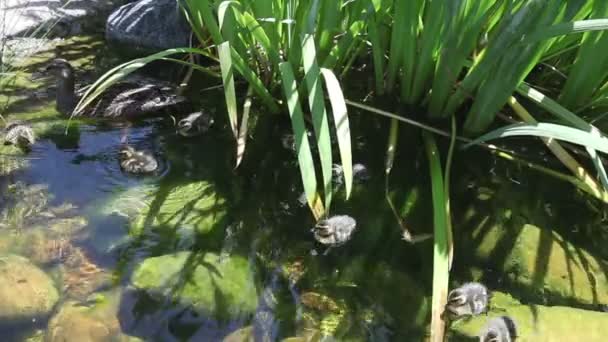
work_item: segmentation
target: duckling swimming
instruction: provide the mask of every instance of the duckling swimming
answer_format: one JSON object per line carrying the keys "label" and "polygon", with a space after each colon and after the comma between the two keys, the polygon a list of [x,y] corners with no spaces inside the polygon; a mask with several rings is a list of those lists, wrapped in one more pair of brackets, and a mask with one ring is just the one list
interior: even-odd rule
{"label": "duckling swimming", "polygon": [[178,133],[183,136],[188,137],[199,135],[206,132],[214,123],[214,119],[208,114],[204,112],[200,111],[189,114],[189,115],[179,121],[177,125]]}
{"label": "duckling swimming", "polygon": [[7,124],[4,130],[4,144],[10,144],[22,147],[27,148],[31,147],[35,142],[35,135],[31,126],[23,122],[15,121]]}
{"label": "duckling swimming", "polygon": [[315,226],[312,231],[316,240],[321,243],[330,247],[336,247],[344,244],[350,239],[356,227],[356,223],[355,219],[347,215],[337,215],[326,219],[320,220]]}
{"label": "duckling swimming", "polygon": [[486,312],[488,308],[489,297],[489,293],[486,287],[482,284],[474,282],[469,282],[451,291],[447,297],[446,312],[452,319],[464,316],[474,316]]}
{"label": "duckling swimming", "polygon": [[113,117],[130,118],[157,111],[184,102],[185,98],[176,94],[176,89],[168,84],[159,85],[161,81],[140,76],[131,76],[114,84],[110,87],[88,106],[77,113],[72,113],[84,92],[75,90],[75,74],[74,69],[69,62],[63,59],[55,59],[44,70],[51,73],[55,76],[57,84],[56,103],[56,108],[61,114],[69,115],[99,117]]}
{"label": "duckling swimming", "polygon": [[514,322],[511,318],[506,316],[496,317],[490,320],[482,331],[479,337],[479,342],[510,342],[514,341],[517,337],[517,333],[516,326]]}
{"label": "duckling swimming", "polygon": [[158,167],[158,163],[155,157],[151,154],[147,152],[143,151],[138,151],[130,146],[126,145],[122,146],[119,152],[120,156],[120,163],[121,169],[127,172],[136,174],[140,174],[149,173],[155,171]]}

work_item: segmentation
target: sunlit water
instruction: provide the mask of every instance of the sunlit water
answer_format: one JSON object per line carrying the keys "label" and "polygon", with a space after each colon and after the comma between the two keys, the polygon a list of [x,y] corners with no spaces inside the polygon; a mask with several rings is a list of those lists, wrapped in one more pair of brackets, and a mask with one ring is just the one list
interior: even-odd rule
{"label": "sunlit water", "polygon": [[[249,327],[256,341],[274,341],[297,335],[317,339],[322,335],[333,335],[339,340],[367,341],[418,340],[428,321],[432,270],[432,241],[411,245],[402,240],[402,232],[385,201],[383,168],[386,124],[357,112],[351,115],[355,160],[368,166],[371,178],[355,185],[352,198],[344,201],[344,187],[337,195],[330,214],[349,214],[358,221],[358,228],[350,243],[327,252],[315,242],[310,230],[315,223],[308,210],[298,200],[302,192],[295,153],[280,146],[281,137],[290,132],[286,120],[261,120],[248,144],[246,156],[241,167],[234,169],[234,144],[223,118],[222,94],[214,91],[205,105],[218,114],[215,127],[202,137],[185,138],[176,134],[172,121],[168,118],[144,121],[131,125],[82,125],[73,127],[77,133],[68,143],[43,137],[29,154],[29,166],[5,177],[6,183],[42,184],[48,187],[49,207],[71,204],[75,209],[69,215],[85,217],[87,224],[72,245],[85,251],[89,263],[113,276],[76,298],[84,305],[95,305],[96,294],[117,299],[111,300],[121,333],[153,341],[219,341],[239,329]],[[572,221],[559,215],[566,210],[586,213],[585,199],[574,201],[560,199],[573,194],[572,187],[474,150],[469,156],[457,151],[453,177],[452,202],[456,232],[465,231],[478,222],[510,207],[528,220],[565,224]],[[220,264],[236,257],[246,259],[253,278],[248,286],[255,287],[258,299],[254,312],[225,319],[203,316],[187,305],[152,299],[132,286],[132,273],[145,258],[174,253],[180,251],[218,254]],[[410,229],[417,233],[432,233],[430,186],[425,156],[417,130],[405,129],[390,182],[391,195]],[[208,182],[225,202],[225,215],[213,222],[211,231],[201,234],[193,231],[191,224],[176,225],[171,232],[148,229],[145,220],[143,230],[133,233],[134,221],[150,207],[162,206],[166,194],[177,187],[200,181]],[[148,176],[128,176],[119,168],[117,149],[124,138],[136,148],[153,151],[160,161],[160,171]],[[0,321],[0,334],[16,340],[45,332],[47,321],[17,326]],[[470,274],[466,261],[456,260],[455,269],[461,280],[466,281]],[[40,222],[43,218],[32,215],[15,234],[27,233],[29,222]],[[66,263],[61,255],[52,265],[39,265],[51,274],[57,264]],[[53,312],[58,312],[62,302],[75,296],[60,288],[62,298]],[[487,279],[494,287],[501,287],[501,274]],[[581,230],[595,223],[580,220]],[[210,211],[197,214],[204,218],[215,215]],[[2,205],[8,207],[20,198],[14,198]],[[472,219],[466,212],[472,208],[476,209]],[[504,198],[492,201],[500,192]]]}

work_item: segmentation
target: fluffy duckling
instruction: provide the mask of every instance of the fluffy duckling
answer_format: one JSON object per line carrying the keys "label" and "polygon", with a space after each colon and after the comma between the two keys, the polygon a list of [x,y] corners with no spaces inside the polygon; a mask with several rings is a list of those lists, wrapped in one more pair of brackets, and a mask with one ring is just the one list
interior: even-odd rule
{"label": "fluffy duckling", "polygon": [[356,227],[356,223],[355,219],[347,215],[336,215],[319,221],[312,230],[315,239],[319,242],[330,247],[334,247],[339,246],[347,242],[351,237]]}
{"label": "fluffy duckling", "polygon": [[188,137],[199,135],[206,132],[214,124],[214,119],[208,114],[202,111],[198,111],[190,114],[178,122],[177,127],[178,133],[183,136]]}
{"label": "fluffy duckling", "polygon": [[[116,83],[110,87],[88,106],[74,115],[94,117],[111,117],[130,118],[157,111],[184,102],[185,98],[176,94],[176,89],[168,84],[159,85],[161,81],[144,77],[130,76]],[[84,92],[75,90],[75,74],[74,69],[69,62],[63,59],[55,59],[46,67],[45,71],[55,76],[57,84],[56,103],[56,108],[61,114],[71,115]]]}
{"label": "fluffy duckling", "polygon": [[119,152],[120,156],[120,168],[126,172],[137,174],[141,174],[148,173],[155,171],[158,167],[158,163],[154,156],[148,152],[135,150],[133,147],[126,145],[122,146]]}
{"label": "fluffy duckling", "polygon": [[452,290],[448,295],[446,307],[446,312],[452,319],[467,316],[474,316],[482,313],[487,312],[489,300],[489,293],[486,287],[482,284],[474,282],[470,282]]}
{"label": "fluffy duckling", "polygon": [[516,326],[514,322],[511,318],[506,316],[496,317],[490,320],[486,325],[479,336],[479,342],[510,342],[514,341],[517,337],[517,331]]}
{"label": "fluffy duckling", "polygon": [[15,121],[7,124],[4,130],[4,143],[19,146],[25,148],[30,148],[35,142],[35,135],[31,126],[23,122]]}

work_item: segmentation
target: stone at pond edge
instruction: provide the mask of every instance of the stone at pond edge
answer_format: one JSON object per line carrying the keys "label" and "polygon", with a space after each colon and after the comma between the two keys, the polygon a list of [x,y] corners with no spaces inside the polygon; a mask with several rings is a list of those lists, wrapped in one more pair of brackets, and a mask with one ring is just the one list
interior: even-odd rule
{"label": "stone at pond edge", "polygon": [[[170,48],[183,47],[189,46],[190,28],[182,13],[178,3],[174,0],[141,0],[136,2],[127,4],[119,8],[111,14],[106,23],[106,38],[109,42],[118,44],[132,49],[134,48],[145,54],[156,52]],[[129,51],[133,53],[137,51]]]}
{"label": "stone at pond edge", "polygon": [[491,311],[488,316],[484,315],[478,316],[468,322],[462,321],[455,323],[451,331],[460,337],[453,336],[449,341],[472,341],[473,337],[477,341],[476,337],[490,319],[499,316],[508,316],[513,319],[517,327],[518,342],[533,341],[537,342],[552,341],[576,341],[595,342],[606,341],[608,317],[605,313],[558,306],[551,307],[539,305],[523,305],[508,295],[494,291],[493,301],[495,306]]}
{"label": "stone at pond edge", "polygon": [[51,311],[58,300],[59,296],[51,278],[27,259],[16,255],[5,255],[0,258],[0,322],[23,322],[48,316]]}
{"label": "stone at pond edge", "polygon": [[486,266],[494,268],[505,276],[507,281],[518,291],[520,296],[529,301],[544,302],[548,300],[556,304],[577,304],[585,306],[592,306],[600,304],[608,304],[608,263],[586,251],[573,245],[555,232],[537,227],[526,223],[521,229],[507,228],[498,224],[482,233],[478,229],[474,234],[474,239],[478,241],[475,250],[475,258]]}
{"label": "stone at pond edge", "polygon": [[222,261],[218,255],[211,253],[202,253],[180,252],[146,259],[137,267],[132,278],[133,285],[138,289],[146,291],[151,297],[162,300],[169,297],[181,304],[190,306],[199,313],[220,319],[227,319],[240,317],[254,312],[258,303],[257,291],[249,265],[247,260],[239,256],[233,256]]}
{"label": "stone at pond edge", "polygon": [[50,320],[47,331],[45,341],[48,342],[98,342],[112,340],[117,340],[120,330],[119,323],[115,317],[112,321],[108,322],[96,317],[92,309],[75,301],[69,301],[64,303],[58,313]]}

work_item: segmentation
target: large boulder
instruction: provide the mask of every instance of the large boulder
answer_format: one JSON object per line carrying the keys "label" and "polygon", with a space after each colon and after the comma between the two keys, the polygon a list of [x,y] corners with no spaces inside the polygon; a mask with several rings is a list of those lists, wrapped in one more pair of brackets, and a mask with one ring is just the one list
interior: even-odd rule
{"label": "large boulder", "polygon": [[470,341],[480,333],[487,321],[494,317],[501,316],[508,316],[513,320],[517,328],[518,341],[576,341],[595,342],[606,341],[606,327],[608,323],[608,315],[602,312],[590,311],[567,307],[556,306],[552,307],[537,305],[523,305],[508,295],[498,292],[494,292],[492,300],[492,311],[487,315],[481,315],[469,321],[464,320],[456,323],[452,326],[452,336],[449,341]]}
{"label": "large boulder", "polygon": [[257,290],[253,278],[249,263],[245,258],[234,255],[225,259],[213,253],[206,253],[202,254],[187,252],[181,252],[145,259],[135,270],[131,280],[135,288],[145,291],[151,298],[163,301],[168,300],[192,308],[198,313],[210,318],[225,319],[232,319],[253,313],[256,309],[258,302]]}
{"label": "large boulder", "polygon": [[71,35],[76,35],[98,29],[111,10],[127,2],[127,0],[84,1],[62,0],[33,1],[21,0],[3,0],[1,12],[8,21],[7,25],[0,33],[0,37],[30,36],[34,35],[41,36],[50,31],[51,35],[65,37]]}
{"label": "large boulder", "polygon": [[53,283],[51,278],[27,259],[16,255],[5,255],[0,258],[0,321],[17,323],[22,322],[30,322],[33,320],[47,317],[59,299],[59,294]]}
{"label": "large boulder", "polygon": [[141,0],[136,2],[127,4],[119,8],[111,14],[106,23],[106,38],[109,42],[128,47],[130,52],[146,54],[170,48],[189,46],[191,29],[175,0]]}

